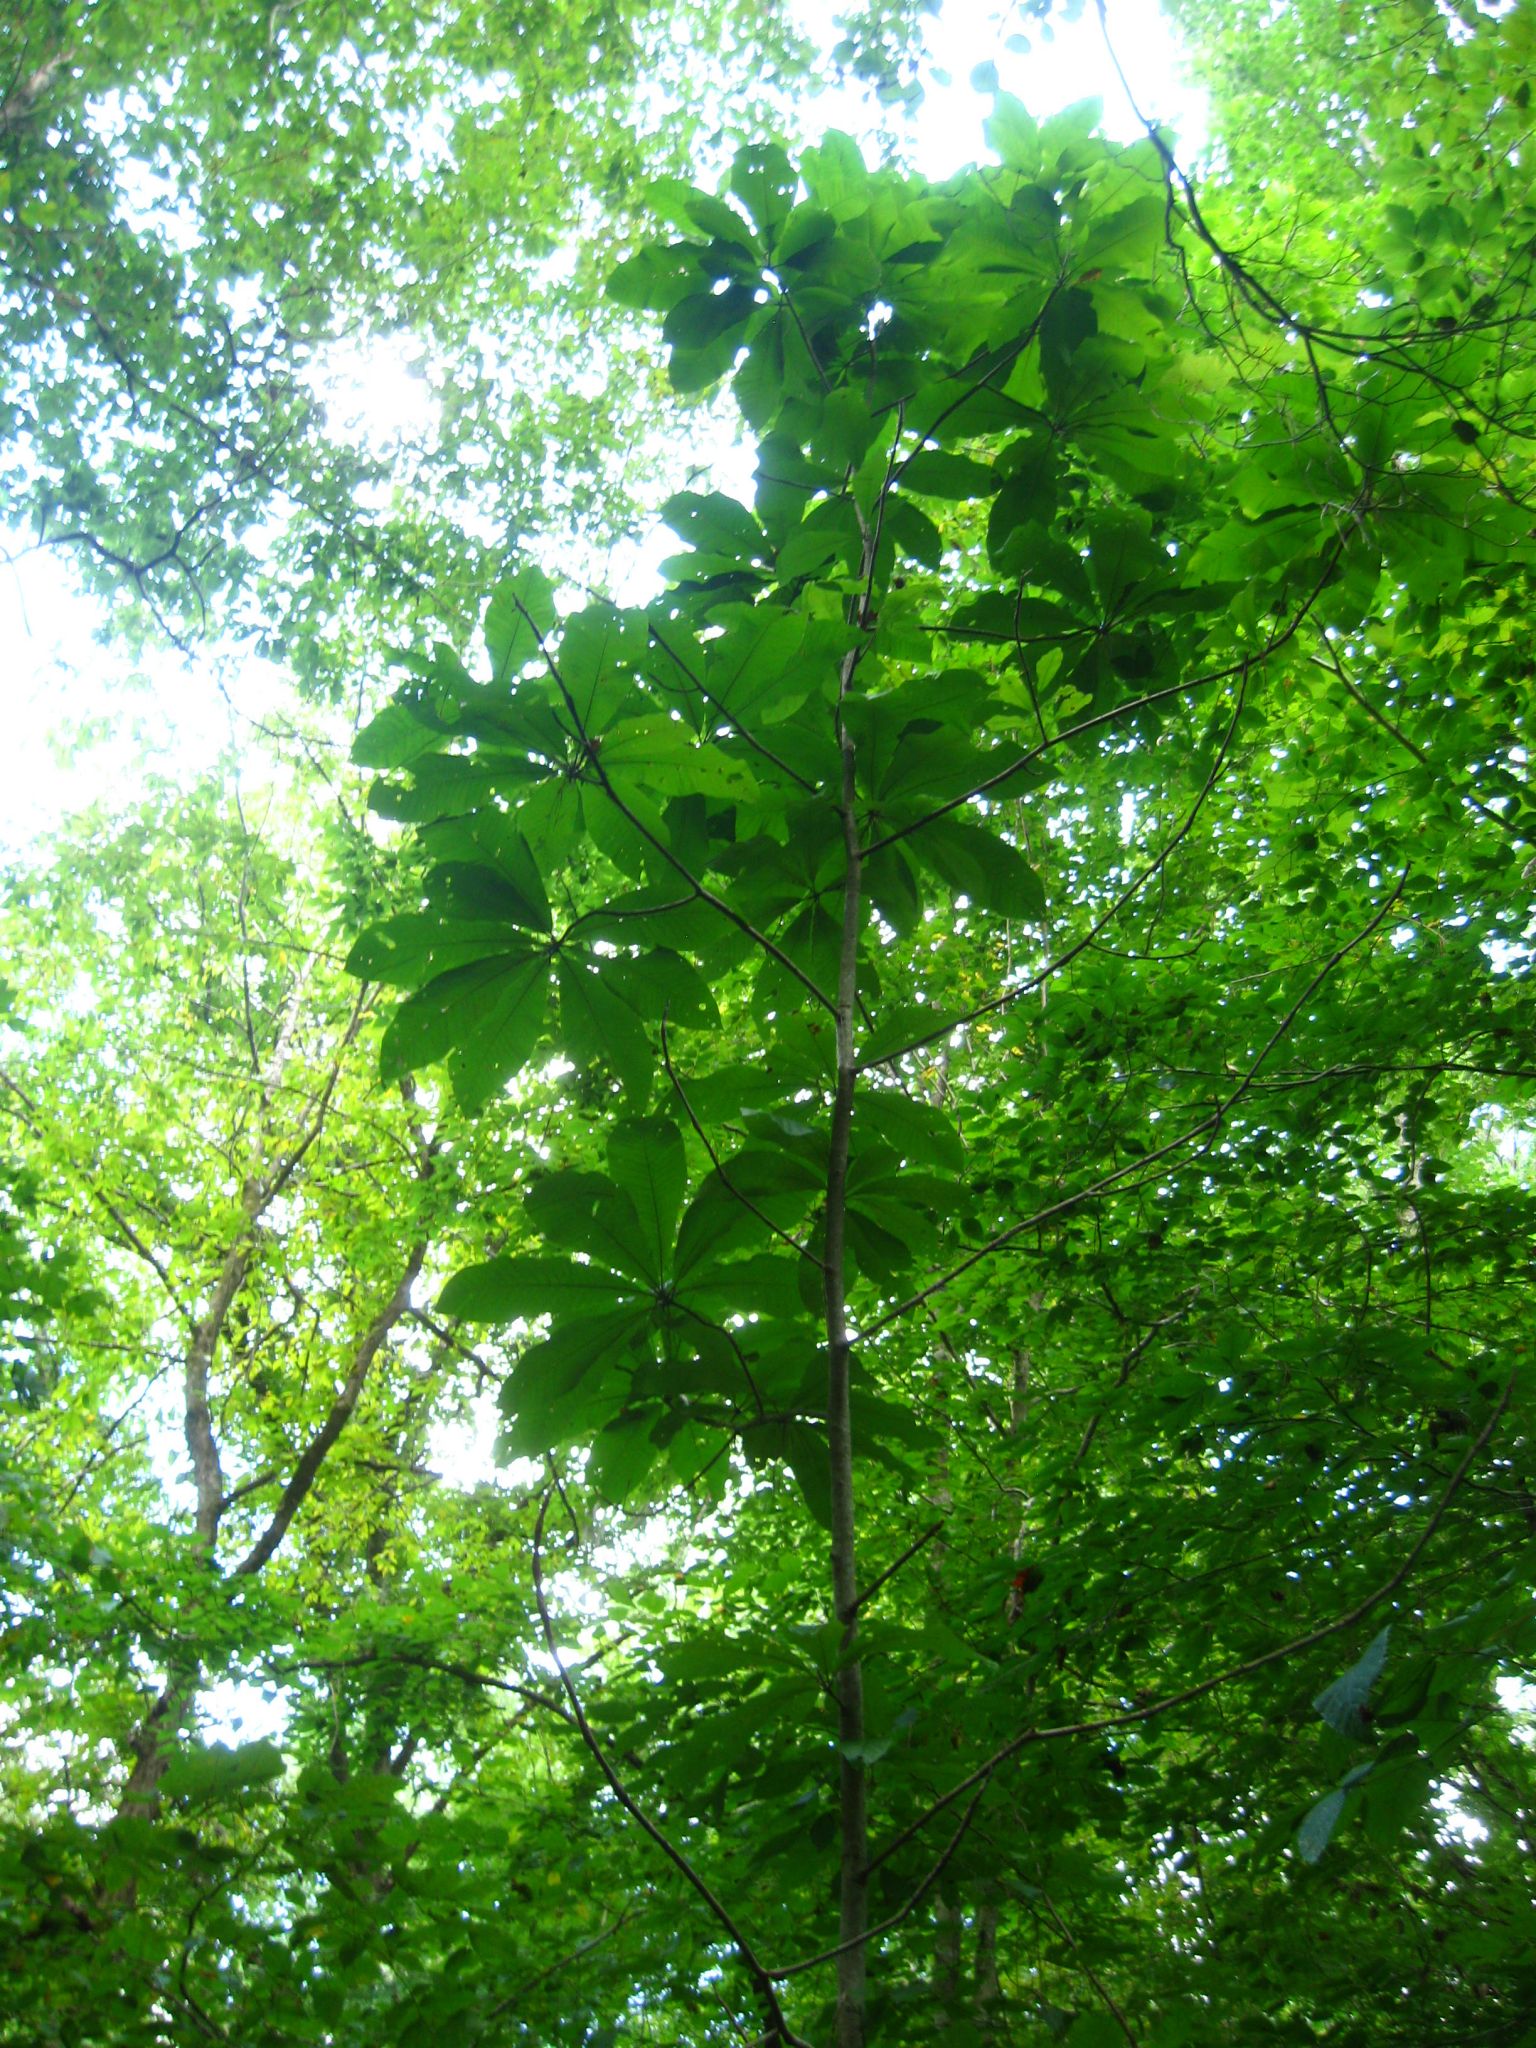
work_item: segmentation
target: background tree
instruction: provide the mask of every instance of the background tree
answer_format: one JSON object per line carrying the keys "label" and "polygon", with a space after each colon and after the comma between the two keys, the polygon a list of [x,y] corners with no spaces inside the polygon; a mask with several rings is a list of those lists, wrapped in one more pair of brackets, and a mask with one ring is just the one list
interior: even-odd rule
{"label": "background tree", "polygon": [[[252,2041],[415,2039],[468,2011],[487,2034],[512,1993],[552,2040],[583,2039],[583,2003],[546,1971],[552,1941],[578,1952],[639,1913],[624,1846],[570,1802],[560,1706],[530,1662],[526,1491],[466,1472],[478,1400],[499,1369],[430,1305],[468,1194],[524,1172],[551,1104],[535,1087],[519,1113],[470,1130],[423,1093],[373,1088],[373,996],[343,975],[332,931],[338,890],[380,886],[366,839],[304,771],[263,791],[247,762],[242,784],[147,792],[133,812],[76,820],[37,869],[11,877],[6,935],[30,1032],[9,1044],[2,1075],[10,1127],[33,1188],[36,1233],[72,1251],[72,1292],[52,1304],[46,1374],[33,1354],[6,1423],[6,1719],[15,1737],[0,1801],[0,1907],[7,1929],[4,2039],[141,2042],[204,2036]],[[465,1916],[506,1930],[451,1964]],[[512,1910],[547,1885],[532,1928]]]}
{"label": "background tree", "polygon": [[[814,53],[778,5],[623,5],[208,9],[28,0],[0,23],[0,312],[7,361],[0,396],[0,470],[17,527],[13,550],[65,550],[88,587],[119,600],[120,620],[188,641],[231,632],[279,658],[312,690],[350,691],[362,650],[431,622],[460,629],[463,604],[521,540],[544,528],[599,551],[634,523],[637,479],[664,457],[666,434],[648,361],[620,347],[599,286],[642,185],[762,121],[807,83]],[[391,390],[394,425],[343,418],[341,388],[359,369]],[[916,32],[910,6],[878,23],[887,66]]]}

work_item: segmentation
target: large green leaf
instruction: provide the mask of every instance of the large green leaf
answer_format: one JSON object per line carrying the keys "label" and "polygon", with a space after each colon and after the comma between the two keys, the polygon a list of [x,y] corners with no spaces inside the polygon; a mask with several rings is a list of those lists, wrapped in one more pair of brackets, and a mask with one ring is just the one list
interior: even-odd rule
{"label": "large green leaf", "polygon": [[686,1164],[682,1139],[675,1124],[657,1117],[616,1122],[608,1134],[607,1155],[609,1170],[616,1185],[626,1193],[635,1208],[657,1281],[671,1267],[676,1229],[686,1183]]}
{"label": "large green leaf", "polygon": [[472,1320],[501,1323],[534,1320],[541,1316],[596,1315],[640,1299],[644,1291],[632,1280],[618,1276],[604,1267],[536,1254],[504,1254],[461,1270],[445,1285],[438,1303],[442,1313]]}
{"label": "large green leaf", "polygon": [[621,805],[636,788],[657,796],[700,795],[737,800],[750,800],[757,790],[750,768],[713,745],[696,743],[683,721],[664,714],[652,714],[625,720],[600,737],[598,758],[603,776],[611,784]]}
{"label": "large green leaf", "polygon": [[621,612],[610,605],[595,605],[566,619],[561,631],[557,662],[561,683],[574,712],[580,734],[602,732],[632,695],[631,672],[645,651],[646,633],[642,614]]}
{"label": "large green leaf", "polygon": [[398,1006],[381,1040],[381,1071],[390,1079],[447,1058],[457,1100],[467,1108],[477,1108],[526,1065],[543,1032],[550,968],[545,955],[510,951],[441,974]]}
{"label": "large green leaf", "polygon": [[708,645],[704,684],[712,701],[750,730],[757,721],[771,721],[798,706],[815,685],[816,677],[798,658],[806,636],[806,621],[792,612],[744,610],[725,616],[725,630]]}
{"label": "large green leaf", "polygon": [[1314,1700],[1314,1710],[1337,1732],[1359,1742],[1372,1739],[1368,1715],[1370,1695],[1385,1666],[1391,1631],[1389,1624],[1380,1630],[1357,1661]]}
{"label": "large green leaf", "polygon": [[556,973],[560,999],[560,1036],[567,1053],[577,1062],[607,1065],[618,1075],[631,1101],[642,1107],[651,1089],[654,1057],[650,1035],[634,1008],[616,986],[617,978],[601,960],[577,957],[569,949],[561,953]]}
{"label": "large green leaf", "polygon": [[541,651],[541,643],[553,632],[556,618],[552,587],[541,570],[529,565],[503,581],[495,590],[485,613],[484,630],[495,683],[506,684]]}
{"label": "large green leaf", "polygon": [[972,824],[951,814],[922,827],[904,842],[913,857],[939,874],[951,889],[999,916],[1038,920],[1045,911],[1045,897],[1039,878],[1017,849],[992,828]]}
{"label": "large green leaf", "polygon": [[553,925],[544,881],[525,841],[505,812],[483,808],[470,815],[439,820],[421,831],[422,845],[438,861],[488,865],[505,891],[499,909],[510,921],[548,934]]}

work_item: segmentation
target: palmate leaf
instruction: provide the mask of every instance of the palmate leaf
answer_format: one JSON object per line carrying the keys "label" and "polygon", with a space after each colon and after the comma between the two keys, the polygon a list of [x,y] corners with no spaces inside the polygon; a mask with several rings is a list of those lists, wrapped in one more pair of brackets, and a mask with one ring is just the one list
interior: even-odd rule
{"label": "palmate leaf", "polygon": [[632,1497],[661,1454],[652,1432],[657,1418],[645,1413],[618,1417],[593,1437],[588,1469],[600,1497],[611,1505],[619,1506]]}
{"label": "palmate leaf", "polygon": [[952,1119],[936,1106],[894,1088],[866,1089],[856,1104],[853,1127],[853,1142],[856,1153],[869,1135],[886,1145],[901,1164],[922,1165],[957,1174],[964,1170],[967,1150]]}
{"label": "palmate leaf", "polygon": [[760,567],[771,558],[766,539],[752,514],[735,500],[720,492],[676,494],[662,506],[662,516],[667,525],[702,556],[718,558],[748,567]]}
{"label": "palmate leaf", "polygon": [[785,151],[775,144],[759,144],[737,151],[729,175],[729,189],[746,207],[759,231],[772,242],[778,230],[790,214],[798,186],[798,176]]}
{"label": "palmate leaf", "polygon": [[[755,1261],[741,1261],[734,1254],[766,1245],[766,1222],[788,1229],[798,1223],[824,1186],[824,1177],[814,1166],[760,1148],[745,1148],[704,1178],[675,1228],[675,1242],[668,1240],[665,1265],[680,1294],[690,1301],[720,1298],[730,1309],[758,1308],[764,1290],[776,1297],[788,1284],[775,1256],[763,1251]],[[635,1165],[636,1177],[670,1173],[667,1161],[642,1160]],[[662,1202],[672,1199],[664,1179],[660,1192]]]}
{"label": "palmate leaf", "polygon": [[358,733],[352,747],[352,759],[357,765],[386,771],[406,767],[443,746],[452,729],[412,694],[387,705]]}
{"label": "palmate leaf", "polygon": [[168,1761],[160,1784],[166,1796],[199,1802],[240,1795],[255,1787],[268,1784],[282,1775],[286,1763],[282,1751],[269,1741],[263,1740],[231,1747],[221,1742],[181,1750]]}
{"label": "palmate leaf", "polygon": [[564,695],[570,700],[580,733],[591,734],[608,725],[633,694],[632,668],[645,652],[647,634],[644,613],[622,611],[608,604],[597,604],[570,616],[563,625],[555,661]]}
{"label": "palmate leaf", "polygon": [[608,1064],[620,1080],[631,1103],[643,1108],[653,1081],[655,1064],[649,1032],[635,1011],[614,986],[615,977],[604,971],[606,964],[564,952],[559,959],[557,977],[560,994],[560,1040],[568,1055],[579,1064]]}
{"label": "palmate leaf", "polygon": [[625,1399],[625,1382],[616,1380],[609,1368],[645,1342],[651,1318],[648,1302],[586,1315],[560,1325],[545,1338],[524,1348],[498,1392],[498,1404],[507,1421],[498,1447],[508,1456],[535,1456],[574,1442],[589,1440],[604,1424]]}
{"label": "palmate leaf", "polygon": [[806,637],[806,621],[798,614],[732,608],[725,616],[725,631],[707,646],[704,684],[713,703],[750,728],[756,722],[769,722],[790,712],[810,693],[819,679],[797,660]]}
{"label": "palmate leaf", "polygon": [[802,152],[801,171],[808,188],[816,200],[840,222],[858,219],[865,211],[869,202],[871,176],[857,144],[845,132],[833,129],[825,134],[820,145]]}
{"label": "palmate leaf", "polygon": [[[715,1317],[779,1315],[792,1312],[802,1274],[813,1274],[819,1286],[819,1273],[790,1249],[760,1253],[697,1268],[679,1290],[679,1298],[688,1309],[700,1307]],[[762,1230],[759,1224],[754,1241],[762,1243]]]}
{"label": "palmate leaf", "polygon": [[430,754],[411,763],[409,782],[374,781],[369,793],[369,806],[377,815],[402,822],[422,824],[465,814],[482,807],[492,808],[513,789],[545,779],[549,767],[527,755],[492,746],[478,746],[473,754]]}
{"label": "palmate leaf", "polygon": [[685,1150],[676,1127],[662,1118],[648,1118],[616,1123],[608,1140],[609,1176],[588,1171],[563,1171],[535,1184],[524,1205],[530,1222],[555,1241],[577,1245],[586,1256],[575,1262],[540,1254],[504,1255],[461,1271],[447,1284],[440,1302],[444,1312],[484,1321],[531,1320],[541,1316],[587,1316],[610,1308],[622,1315],[654,1299],[672,1268],[675,1230],[686,1182]]}
{"label": "palmate leaf", "polygon": [[370,981],[401,987],[420,987],[438,975],[487,961],[529,957],[529,948],[499,920],[444,922],[441,917],[428,912],[412,912],[381,921],[363,932],[347,956],[347,971]]}
{"label": "palmate leaf", "polygon": [[1296,1842],[1298,1852],[1307,1863],[1316,1863],[1325,1851],[1346,1805],[1346,1795],[1343,1790],[1335,1789],[1327,1794],[1310,1809],[1297,1829]]}
{"label": "palmate leaf", "polygon": [[479,1109],[500,1086],[523,1069],[538,1042],[544,1026],[550,976],[547,955],[510,951],[439,975],[398,1007],[381,1040],[380,1071],[389,1080],[446,1059],[456,1098],[465,1109]]}
{"label": "palmate leaf", "polygon": [[696,293],[673,304],[663,325],[663,336],[670,345],[668,372],[673,388],[683,394],[702,390],[727,374],[734,361],[748,325],[757,310],[756,296],[749,286],[737,282],[718,294],[712,289]]}
{"label": "palmate leaf", "polygon": [[845,1223],[849,1260],[854,1269],[867,1278],[883,1284],[894,1282],[911,1272],[917,1259],[926,1249],[933,1235],[930,1228],[919,1227],[926,1221],[915,1213],[889,1208],[883,1221],[876,1216],[874,1203],[850,1200]]}
{"label": "palmate leaf", "polygon": [[814,1519],[825,1529],[833,1525],[829,1457],[825,1435],[810,1422],[798,1420],[777,1420],[748,1428],[742,1435],[742,1450],[750,1465],[757,1467],[772,1459],[787,1464]]}
{"label": "palmate leaf", "polygon": [[475,1321],[502,1324],[518,1320],[531,1321],[546,1315],[590,1317],[611,1313],[624,1314],[651,1297],[646,1285],[600,1265],[539,1254],[503,1254],[460,1270],[447,1282],[438,1301],[441,1313]]}
{"label": "palmate leaf", "polygon": [[439,819],[422,830],[421,842],[433,859],[444,864],[483,866],[491,872],[505,891],[502,913],[512,922],[547,934],[552,928],[552,917],[543,878],[527,843],[509,815],[491,806],[481,806],[468,815]]}
{"label": "palmate leaf", "polygon": [[894,495],[887,502],[885,512],[885,526],[907,556],[932,570],[941,567],[945,549],[944,537],[938,526],[917,505]]}
{"label": "palmate leaf", "polygon": [[426,913],[437,916],[444,922],[500,920],[514,930],[550,931],[548,905],[535,901],[508,881],[503,873],[481,862],[448,862],[430,871],[423,892]]}
{"label": "palmate leaf", "polygon": [[956,500],[969,500],[992,495],[1004,480],[992,466],[965,455],[934,449],[922,449],[902,465],[900,480],[905,489],[927,497]]}
{"label": "palmate leaf", "polygon": [[505,684],[540,651],[540,642],[553,632],[557,618],[552,585],[541,569],[530,564],[498,585],[486,609],[484,631],[495,683]]}
{"label": "palmate leaf", "polygon": [[995,830],[948,815],[922,827],[902,842],[913,858],[940,876],[953,892],[1001,916],[1034,921],[1045,914],[1045,895],[1038,876],[1019,851]]}
{"label": "palmate leaf", "polygon": [[[551,953],[518,937],[512,918],[534,926],[548,914],[546,902],[529,902],[489,869],[454,866],[435,870],[426,894],[446,909],[485,911],[477,922],[424,912],[382,921],[358,939],[349,957],[350,970],[373,980],[416,989],[397,1009],[384,1034],[380,1069],[387,1079],[446,1060],[461,1104],[476,1108],[527,1064],[545,1029]],[[609,929],[631,938],[650,926],[641,911],[634,922],[597,913],[581,925],[594,950],[574,944],[574,930],[564,935],[553,961],[560,1001],[553,1039],[578,1064],[611,1067],[634,1105],[643,1108],[657,1072],[652,1019],[661,1016],[676,1030],[717,1025],[719,1014],[707,984],[685,958],[665,948],[628,957],[598,947]],[[711,937],[718,917],[705,922]]]}
{"label": "palmate leaf", "polygon": [[865,874],[869,898],[880,919],[899,937],[908,937],[919,928],[923,910],[923,897],[916,867],[901,842],[883,847],[866,861]]}
{"label": "palmate leaf", "polygon": [[756,780],[746,765],[714,746],[695,742],[687,724],[666,714],[652,714],[623,721],[595,740],[602,771],[622,801],[635,786],[659,796],[699,795],[742,801],[750,800],[757,792]]}
{"label": "palmate leaf", "polygon": [[587,841],[601,852],[620,874],[637,883],[646,880],[659,864],[656,847],[667,843],[663,813],[652,796],[631,783],[615,801],[616,793],[590,782],[584,788],[568,782],[563,785],[570,799],[566,823],[574,827],[568,844],[573,851]]}
{"label": "palmate leaf", "polygon": [[1357,1788],[1371,1778],[1376,1764],[1372,1760],[1355,1767],[1341,1779],[1339,1786],[1317,1801],[1303,1818],[1297,1829],[1296,1842],[1298,1852],[1307,1863],[1317,1863],[1328,1845]]}
{"label": "palmate leaf", "polygon": [[1042,154],[1040,130],[1034,118],[1017,98],[1007,93],[997,93],[994,100],[994,111],[985,122],[984,131],[987,142],[1009,169],[1032,174],[1041,166]]}
{"label": "palmate leaf", "polygon": [[524,1200],[524,1213],[546,1244],[592,1257],[648,1288],[659,1284],[662,1269],[628,1194],[605,1174],[572,1168],[553,1173],[536,1182]]}
{"label": "palmate leaf", "polygon": [[[610,970],[615,985],[644,1019],[664,1019],[669,1030],[712,1030],[720,1027],[721,1015],[710,985],[692,963],[669,947],[653,946],[649,951],[613,961]],[[734,936],[734,928],[705,904],[704,944],[697,950],[707,951],[718,945],[722,930]]]}

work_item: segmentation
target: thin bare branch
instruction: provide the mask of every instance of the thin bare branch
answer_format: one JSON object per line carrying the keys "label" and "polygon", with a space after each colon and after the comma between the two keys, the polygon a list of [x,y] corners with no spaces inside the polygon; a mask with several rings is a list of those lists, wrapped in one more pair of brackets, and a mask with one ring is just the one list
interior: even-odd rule
{"label": "thin bare branch", "polygon": [[679,1872],[728,1937],[749,1976],[769,2022],[768,2041],[776,2048],[810,2048],[789,2028],[772,1979],[737,1921],[692,1863],[640,1805],[616,1771],[605,1750],[590,1726],[569,1670],[558,1648],[543,1580],[543,1539],[549,1505],[556,1491],[551,1486],[541,1500],[532,1543],[533,1588],[547,1651],[553,1662],[580,1737],[620,1805]]}
{"label": "thin bare branch", "polygon": [[973,1266],[1023,1235],[1126,1183],[1140,1184],[1148,1169],[1213,1135],[1253,1086],[1260,1067],[1291,1029],[1300,1011],[1339,964],[1376,931],[1399,901],[1409,872],[1405,869],[1396,886],[1366,925],[1332,952],[1302,990],[1232,1090],[1212,1111],[1177,1137],[995,1234],[932,1282],[871,1321],[861,1333],[865,1341],[947,1288]]}
{"label": "thin bare branch", "polygon": [[835,1002],[787,953],[717,893],[709,889],[616,791],[570,692],[538,626],[519,600],[516,607],[536,639],[544,662],[573,722],[573,736],[581,746],[593,778],[611,803],[631,827],[655,849],[691,891],[693,898],[713,909],[791,975],[823,1010],[835,1013]]}
{"label": "thin bare branch", "polygon": [[736,1187],[691,1104],[671,1058],[665,1012],[661,1020],[660,1040],[664,1069],[695,1133],[701,1141],[712,1167],[729,1194],[759,1222],[765,1230],[818,1269],[824,1271],[824,1262],[801,1240],[774,1222],[752,1199]]}
{"label": "thin bare branch", "polygon": [[859,1595],[853,1604],[855,1613],[865,1606],[885,1584],[897,1574],[910,1560],[921,1552],[945,1527],[944,1521],[940,1520],[930,1525],[887,1567]]}

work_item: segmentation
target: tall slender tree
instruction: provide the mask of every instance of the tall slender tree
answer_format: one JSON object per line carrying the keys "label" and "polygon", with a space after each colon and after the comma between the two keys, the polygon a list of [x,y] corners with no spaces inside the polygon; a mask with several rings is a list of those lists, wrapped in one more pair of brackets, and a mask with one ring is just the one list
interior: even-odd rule
{"label": "tall slender tree", "polygon": [[[1469,658],[1509,676],[1493,621],[1522,613],[1530,564],[1523,448],[1529,242],[1520,205],[1483,217],[1479,277],[1426,275],[1438,198],[1399,267],[1383,237],[1365,291],[1308,239],[1272,268],[1227,242],[1161,136],[1113,150],[1081,109],[1041,128],[1002,98],[987,132],[1000,164],[939,186],[868,171],[842,137],[802,156],[743,151],[722,192],[677,196],[674,235],[620,268],[619,297],[661,312],[679,389],[727,376],[761,446],[754,506],[697,494],[666,508],[684,544],[667,597],[644,611],[561,611],[536,571],[500,587],[486,615],[489,681],[436,657],[359,744],[439,858],[417,909],[364,937],[353,966],[411,989],[386,1037],[386,1070],[444,1058],[468,1107],[549,1052],[611,1068],[607,1173],[582,1165],[527,1201],[542,1250],[503,1252],[454,1279],[444,1306],[492,1322],[551,1317],[503,1388],[515,1449],[586,1448],[598,1486],[620,1500],[733,1462],[793,1473],[823,1566],[770,1572],[769,1620],[698,1640],[721,1703],[709,1769],[662,1693],[636,1709],[664,1738],[654,1777],[627,1778],[568,1680],[571,1709],[609,1784],[730,1946],[765,2039],[859,2042],[903,2032],[913,1932],[943,1886],[943,2006],[953,2039],[1034,2017],[1084,2038],[1219,2039],[1276,2010],[1270,1975],[1215,1988],[1136,1963],[1132,1926],[1161,1951],[1171,1865],[1315,1865],[1351,1816],[1377,1853],[1436,1855],[1434,1794],[1490,1712],[1498,1660],[1528,1655],[1522,1288],[1529,1194],[1481,1140],[1536,1073],[1521,1018],[1529,853],[1520,690],[1463,709],[1453,679]],[[1486,1990],[1518,2025],[1518,1976],[1425,1966],[1446,2016]],[[956,1889],[975,1942],[973,2017],[954,2018]],[[732,1580],[757,1576],[757,1507],[739,1509]],[[1437,1930],[1486,1957],[1486,1918]],[[944,1573],[924,1597],[924,1548],[944,1536]],[[1297,2029],[1318,2010],[1301,1989],[1280,2002]],[[762,1841],[794,1794],[806,1819]],[[1356,1925],[1337,1891],[1318,1914]]]}

